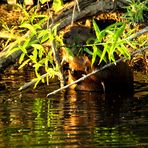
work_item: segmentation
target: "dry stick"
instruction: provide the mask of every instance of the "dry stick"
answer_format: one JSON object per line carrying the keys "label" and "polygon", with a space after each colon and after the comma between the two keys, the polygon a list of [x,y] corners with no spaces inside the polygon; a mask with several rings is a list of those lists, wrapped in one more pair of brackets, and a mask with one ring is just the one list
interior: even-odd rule
{"label": "dry stick", "polygon": [[80,13],[80,8],[78,0],[74,0],[76,1],[77,8]]}
{"label": "dry stick", "polygon": [[73,26],[74,22],[75,15],[76,7],[76,5],[79,13],[80,11],[80,9],[78,1],[76,0],[74,5],[72,15],[71,26]]}
{"label": "dry stick", "polygon": [[77,5],[78,12],[80,12],[80,8],[79,5],[78,0],[76,0],[74,5],[73,8],[71,20],[71,26],[73,26],[74,22],[75,15],[76,7]]}
{"label": "dry stick", "polygon": [[[69,87],[70,87],[70,86],[82,81],[92,75],[97,73],[98,72],[99,72],[115,64],[116,63],[122,62],[120,61],[127,59],[124,57],[122,58],[121,58],[117,60],[114,62],[107,64],[101,68],[99,69],[97,69],[88,74],[73,82],[67,85],[52,92],[48,94],[47,93],[47,97],[48,97],[57,93]],[[148,46],[147,46],[145,47],[144,47],[138,50],[131,53],[131,56],[135,55],[135,54],[143,51],[147,49],[148,49]]]}
{"label": "dry stick", "polygon": [[74,6],[72,14],[71,26],[73,26],[74,22],[74,17],[76,6],[76,4],[74,4]]}

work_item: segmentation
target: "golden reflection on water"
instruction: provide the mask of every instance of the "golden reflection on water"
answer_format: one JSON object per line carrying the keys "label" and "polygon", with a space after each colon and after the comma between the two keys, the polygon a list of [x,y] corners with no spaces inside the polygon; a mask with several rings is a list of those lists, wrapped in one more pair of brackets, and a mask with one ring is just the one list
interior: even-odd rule
{"label": "golden reflection on water", "polygon": [[[138,101],[131,96],[120,94],[104,94],[85,92],[78,92],[70,90],[66,91],[65,93],[61,93],[51,97],[52,98],[46,98],[46,94],[59,86],[53,83],[49,86],[41,85],[35,90],[29,89],[21,93],[17,90],[23,82],[18,79],[14,78],[9,84],[5,90],[0,92],[0,147],[27,147],[32,146],[59,147],[71,148],[84,147],[93,147],[115,145],[127,144],[131,145],[135,144],[140,143],[140,139],[147,138],[142,135],[142,137],[138,137],[138,131],[133,130],[132,126],[140,125],[140,128],[145,122],[147,123],[145,115],[142,111],[146,111],[146,105],[142,101],[142,104],[139,103],[136,105],[143,105],[141,110],[140,106],[137,110],[134,109],[138,106],[135,106],[134,101]],[[142,128],[143,134],[146,130]],[[136,112],[141,113],[137,116]]]}
{"label": "golden reflection on water", "polygon": [[[102,126],[102,125],[111,127],[120,122],[119,119],[120,117],[119,112],[121,105],[120,107],[119,101],[122,105],[120,98],[116,98],[120,100],[116,100],[115,96],[112,97],[113,101],[108,100],[110,96],[105,96],[104,94],[83,92],[76,92],[72,91],[67,94],[66,95],[66,99],[67,103],[66,104],[67,108],[63,110],[65,110],[65,115],[66,117],[64,121],[64,132],[68,135],[66,141],[68,143],[75,143],[78,145],[74,147],[78,147],[84,144],[90,143],[94,143],[94,140],[93,135],[96,131],[97,127]],[[102,128],[102,134],[106,132],[109,130],[106,127],[106,131]],[[104,140],[106,139],[101,139]]]}

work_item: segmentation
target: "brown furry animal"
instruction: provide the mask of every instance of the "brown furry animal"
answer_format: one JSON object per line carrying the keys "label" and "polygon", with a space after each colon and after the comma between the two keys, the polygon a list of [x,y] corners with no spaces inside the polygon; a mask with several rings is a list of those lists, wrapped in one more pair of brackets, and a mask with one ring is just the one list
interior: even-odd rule
{"label": "brown furry animal", "polygon": [[[106,92],[115,90],[120,91],[132,91],[133,89],[133,74],[128,64],[122,61],[99,72],[93,75],[73,86],[75,90],[96,91],[100,91],[102,90]],[[70,56],[65,50],[63,53],[63,57],[69,65],[68,76],[68,83],[70,83],[80,78],[84,75],[86,75],[96,69],[100,68],[100,65],[97,64],[91,65],[91,60],[90,56],[86,53],[80,53],[80,49],[77,45],[81,46],[82,45],[86,44],[86,42],[89,38],[93,38],[95,37],[91,29],[90,28],[82,27],[76,27],[78,26],[74,27],[64,35],[64,42],[66,46],[74,46],[70,49],[74,56]],[[103,62],[101,66],[102,66],[106,65]]]}

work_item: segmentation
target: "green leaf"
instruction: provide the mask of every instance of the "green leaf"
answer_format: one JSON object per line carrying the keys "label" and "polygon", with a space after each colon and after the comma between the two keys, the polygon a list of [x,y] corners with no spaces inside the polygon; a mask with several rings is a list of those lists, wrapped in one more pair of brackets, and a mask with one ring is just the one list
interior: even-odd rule
{"label": "green leaf", "polygon": [[94,53],[87,48],[82,49],[90,55],[94,55],[92,54]]}
{"label": "green leaf", "polygon": [[100,63],[104,60],[106,62],[107,62],[106,58],[106,54],[108,50],[108,44],[104,44],[104,48],[100,57],[100,59],[99,63]]}
{"label": "green leaf", "polygon": [[38,44],[34,44],[30,45],[35,49],[38,49],[38,55],[40,59],[42,58],[44,51],[44,49],[42,45]]}
{"label": "green leaf", "polygon": [[18,47],[14,48],[13,48],[7,52],[7,57],[14,53],[15,52],[21,49]]}
{"label": "green leaf", "polygon": [[48,40],[49,38],[49,30],[44,30],[40,31],[40,33],[38,35],[38,39],[42,40],[41,41],[41,43],[42,43]]}
{"label": "green leaf", "polygon": [[35,89],[39,83],[40,81],[40,79],[36,78],[37,79],[39,80],[35,82],[37,83],[35,83],[33,88]]}
{"label": "green leaf", "polygon": [[26,65],[26,63],[27,65],[30,60],[31,59],[29,59],[28,59],[22,63],[19,67],[19,69],[20,69]]}
{"label": "green leaf", "polygon": [[40,42],[36,39],[34,39],[34,36],[31,40],[30,38],[30,42],[29,42],[27,47],[33,46],[31,45],[33,44],[38,44]]}
{"label": "green leaf", "polygon": [[97,49],[96,45],[93,46],[93,50],[92,61],[91,65],[92,67],[95,62],[97,55]]}
{"label": "green leaf", "polygon": [[35,27],[30,24],[26,23],[23,24],[19,27],[24,28],[26,28],[30,30],[33,34],[36,34],[36,30]]}
{"label": "green leaf", "polygon": [[44,18],[42,19],[46,18],[47,20],[48,16],[47,15],[39,14],[38,14],[34,17],[39,18]]}
{"label": "green leaf", "polygon": [[44,82],[45,84],[45,79],[44,78],[40,78],[43,84]]}
{"label": "green leaf", "polygon": [[131,41],[127,40],[126,39],[127,44],[133,48],[133,49],[137,49],[137,47],[133,45]]}
{"label": "green leaf", "polygon": [[38,44],[32,44],[31,46],[36,49],[41,50],[43,50],[44,49],[42,45]]}
{"label": "green leaf", "polygon": [[17,46],[22,50],[23,53],[27,54],[27,51],[25,47],[20,45]]}
{"label": "green leaf", "polygon": [[[120,28],[116,29],[115,30],[113,34],[111,36],[108,42],[110,42],[110,46],[111,44],[110,48],[106,47],[109,49],[108,55],[109,57],[109,61],[115,61],[114,56],[115,49],[117,48],[118,44],[118,40],[119,40],[121,35],[125,29],[125,24],[123,24]],[[121,43],[121,40],[120,41]]]}
{"label": "green leaf", "polygon": [[117,22],[113,24],[108,26],[108,27],[105,28],[105,30],[110,30],[111,32],[118,28],[119,26],[120,28],[123,24],[123,22]]}
{"label": "green leaf", "polygon": [[29,57],[35,64],[36,62],[36,60],[33,55],[30,55]]}
{"label": "green leaf", "polygon": [[39,24],[36,24],[32,26],[36,29],[34,30],[41,29],[42,29],[40,25]]}
{"label": "green leaf", "polygon": [[[103,52],[102,49],[99,48],[99,46],[97,46],[98,50],[97,49],[97,54],[99,57],[100,59],[101,57]],[[105,55],[102,60],[106,62],[107,64],[107,60]]]}
{"label": "green leaf", "polygon": [[[29,37],[27,38],[26,38],[24,43],[22,44],[24,45],[19,45],[19,47],[26,48],[29,46],[31,38]],[[20,42],[20,44],[21,44],[21,43]],[[23,51],[23,50],[22,49],[22,51]]]}
{"label": "green leaf", "polygon": [[118,48],[118,49],[122,55],[124,55],[125,58],[126,56],[129,60],[131,57],[130,52],[128,50],[124,45],[125,44],[120,44],[121,48]]}
{"label": "green leaf", "polygon": [[42,43],[43,43],[49,39],[49,34],[46,34],[46,35],[42,37],[41,42]]}
{"label": "green leaf", "polygon": [[41,60],[44,54],[44,49],[39,49],[39,51],[38,55]]}
{"label": "green leaf", "polygon": [[38,53],[36,48],[34,48],[32,53],[34,61],[38,62],[37,61],[37,57]]}
{"label": "green leaf", "polygon": [[50,33],[49,36],[49,40],[52,41],[55,39],[54,34]]}
{"label": "green leaf", "polygon": [[24,53],[22,53],[19,59],[19,64],[21,64],[24,59],[24,58],[26,54]]}
{"label": "green leaf", "polygon": [[32,66],[35,67],[35,73],[37,77],[40,77],[40,74],[38,72],[39,68],[42,66],[39,62],[37,63],[36,63]]}
{"label": "green leaf", "polygon": [[52,8],[57,11],[60,10],[63,5],[63,0],[53,0],[53,3]]}
{"label": "green leaf", "polygon": [[47,34],[49,34],[49,32],[46,28],[46,30],[42,30],[39,32],[38,33],[38,39],[41,38]]}
{"label": "green leaf", "polygon": [[100,36],[100,32],[101,32],[97,24],[93,18],[93,25],[95,32],[97,38],[100,43],[101,41]]}

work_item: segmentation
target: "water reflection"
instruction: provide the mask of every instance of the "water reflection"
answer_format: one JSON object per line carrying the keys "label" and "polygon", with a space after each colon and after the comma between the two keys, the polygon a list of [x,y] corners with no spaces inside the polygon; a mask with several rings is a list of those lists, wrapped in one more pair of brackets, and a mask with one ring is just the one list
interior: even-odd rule
{"label": "water reflection", "polygon": [[133,98],[125,98],[128,96],[124,96],[119,94],[110,94],[102,95],[94,93],[80,93],[82,92],[71,95],[67,95],[67,96],[69,100],[68,105],[65,107],[69,106],[69,108],[64,109],[66,113],[65,114],[67,115],[64,124],[64,129],[69,135],[69,139],[68,137],[66,141],[70,142],[69,143],[73,142],[77,142],[78,144],[83,146],[86,145],[101,146],[107,146],[116,145],[121,146],[122,144],[133,145],[133,142],[138,143],[136,142],[136,138],[135,136],[130,129],[124,122],[126,114],[131,112],[132,111],[128,109],[131,107],[127,105],[129,104],[130,105],[132,100],[131,99]]}
{"label": "water reflection", "polygon": [[143,96],[137,98],[130,95],[111,93],[113,94],[104,94],[84,92],[77,92],[69,90],[65,92],[49,98],[45,97],[49,89],[54,89],[59,86],[53,83],[49,86],[39,86],[39,88],[35,90],[30,89],[21,94],[17,91],[18,85],[18,81],[13,82],[13,87],[9,86],[6,90],[0,92],[0,146],[5,148],[10,147],[49,147],[58,148],[62,147],[66,148],[91,147],[144,147],[148,146],[148,138],[147,134],[148,130],[147,123],[148,123],[147,96]]}

